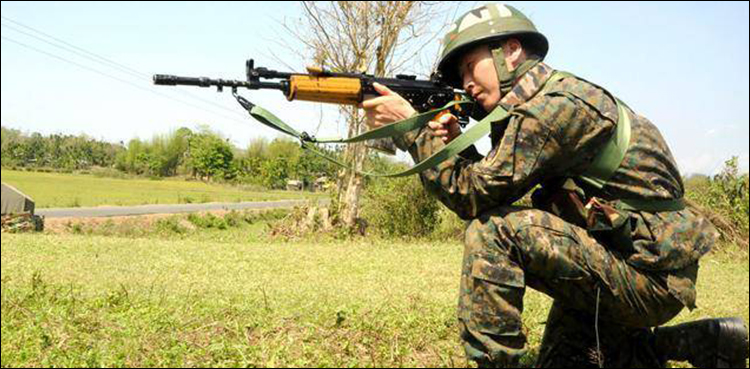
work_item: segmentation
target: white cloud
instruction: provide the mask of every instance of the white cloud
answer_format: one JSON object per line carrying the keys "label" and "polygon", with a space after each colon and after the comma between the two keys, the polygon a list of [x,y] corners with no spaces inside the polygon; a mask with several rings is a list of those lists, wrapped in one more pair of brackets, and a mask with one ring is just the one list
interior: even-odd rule
{"label": "white cloud", "polygon": [[713,153],[709,152],[705,152],[696,156],[692,156],[677,158],[678,165],[682,175],[694,174],[697,173],[711,175],[716,174],[721,168],[724,159]]}

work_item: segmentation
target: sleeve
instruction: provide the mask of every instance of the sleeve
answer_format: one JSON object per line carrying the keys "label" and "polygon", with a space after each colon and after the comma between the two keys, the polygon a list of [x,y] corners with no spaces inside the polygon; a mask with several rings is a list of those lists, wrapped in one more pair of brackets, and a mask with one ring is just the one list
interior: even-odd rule
{"label": "sleeve", "polygon": [[[493,123],[493,132],[497,130],[500,134],[491,151],[483,158],[478,154],[457,156],[421,173],[421,179],[426,189],[463,219],[473,219],[486,210],[511,204],[522,197],[537,184],[549,178],[582,173],[588,163],[592,162],[598,151],[614,132],[615,122],[575,95],[562,92],[538,97],[532,101],[513,110],[506,120]],[[419,162],[445,146],[428,126],[413,136],[414,141],[408,148],[415,162]]]}

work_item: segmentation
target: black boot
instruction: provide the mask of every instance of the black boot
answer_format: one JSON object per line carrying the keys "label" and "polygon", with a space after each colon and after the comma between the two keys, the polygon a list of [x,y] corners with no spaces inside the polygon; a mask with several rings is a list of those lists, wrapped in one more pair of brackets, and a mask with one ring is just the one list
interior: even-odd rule
{"label": "black boot", "polygon": [[748,329],[742,320],[738,318],[723,318],[721,319],[709,319],[692,322],[669,327],[659,327],[654,330],[655,336],[656,349],[664,360],[681,361],[689,361],[694,367],[709,368],[746,368],[746,360],[748,356]]}

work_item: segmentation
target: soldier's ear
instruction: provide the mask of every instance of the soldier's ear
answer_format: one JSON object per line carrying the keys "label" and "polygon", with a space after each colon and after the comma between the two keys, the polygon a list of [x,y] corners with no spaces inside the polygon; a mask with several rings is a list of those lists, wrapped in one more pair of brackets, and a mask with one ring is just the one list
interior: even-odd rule
{"label": "soldier's ear", "polygon": [[522,51],[523,47],[521,43],[518,39],[512,38],[507,40],[506,40],[503,45],[503,49],[505,53],[506,57],[515,55]]}
{"label": "soldier's ear", "polygon": [[503,45],[503,54],[505,58],[507,66],[511,70],[515,69],[517,65],[524,61],[527,56],[523,47],[523,44],[517,39],[511,38],[506,41]]}

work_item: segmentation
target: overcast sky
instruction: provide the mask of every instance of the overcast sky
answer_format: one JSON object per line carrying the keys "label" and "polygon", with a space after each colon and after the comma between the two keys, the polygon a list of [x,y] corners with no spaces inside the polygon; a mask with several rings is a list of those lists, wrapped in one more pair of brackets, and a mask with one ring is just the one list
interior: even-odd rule
{"label": "overcast sky", "polygon": [[[14,2],[2,1],[1,125],[29,132],[84,134],[114,142],[150,137],[184,126],[194,128],[203,123],[229,137],[236,146],[244,149],[252,138],[262,136],[272,139],[278,134],[246,117],[229,93],[219,94],[211,90],[152,86],[150,76],[157,73],[244,79],[244,60],[253,56],[257,65],[286,71],[271,55],[271,50],[299,72],[307,62],[277,48],[275,41],[287,37],[279,23],[301,16],[299,3],[229,2],[192,2],[180,3]],[[549,39],[551,46],[547,61],[554,68],[569,71],[607,88],[659,127],[669,143],[683,173],[715,173],[726,159],[739,155],[743,170],[748,171],[749,114],[748,3],[694,2],[599,3],[585,2],[510,2],[526,13]],[[278,91],[245,93],[255,101],[302,130],[314,131],[323,120],[318,136],[341,135],[345,132],[334,111],[312,103],[287,102]],[[425,51],[427,59],[439,51],[437,38]],[[466,2],[461,4],[458,15],[478,3]],[[489,147],[489,139],[480,146],[485,150]],[[119,63],[116,67],[98,57]],[[436,29],[445,19],[435,19]]]}

